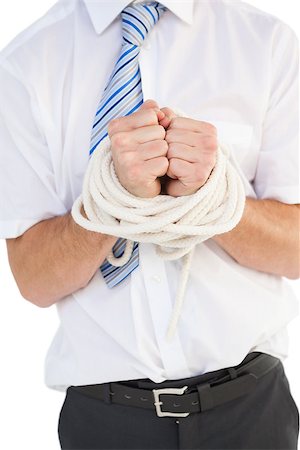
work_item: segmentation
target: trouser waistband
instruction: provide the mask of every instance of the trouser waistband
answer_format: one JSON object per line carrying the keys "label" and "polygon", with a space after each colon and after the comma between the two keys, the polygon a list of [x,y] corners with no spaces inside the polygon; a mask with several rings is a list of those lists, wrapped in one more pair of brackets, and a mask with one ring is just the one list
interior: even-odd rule
{"label": "trouser waistband", "polygon": [[[230,374],[230,368],[224,368],[218,370],[212,371],[199,375],[193,377],[171,380],[166,380],[160,383],[156,383],[148,378],[134,380],[130,380],[120,381],[120,383],[133,387],[148,389],[163,388],[167,388],[176,387],[180,385],[194,386],[200,383],[208,381],[212,381],[213,379],[222,377]],[[261,352],[252,352],[247,355],[239,365],[235,366],[235,370],[248,362],[254,359],[258,356],[262,354]]]}
{"label": "trouser waistband", "polygon": [[213,408],[244,395],[250,394],[256,388],[258,381],[280,363],[279,359],[270,355],[259,352],[251,352],[239,365],[211,372],[195,377],[173,380],[157,384],[151,381],[136,380],[138,387],[129,386],[128,383],[133,380],[124,381],[82,386],[70,386],[69,389],[108,403],[151,409],[160,417],[170,416],[177,417],[186,417],[191,413],[202,412]]}

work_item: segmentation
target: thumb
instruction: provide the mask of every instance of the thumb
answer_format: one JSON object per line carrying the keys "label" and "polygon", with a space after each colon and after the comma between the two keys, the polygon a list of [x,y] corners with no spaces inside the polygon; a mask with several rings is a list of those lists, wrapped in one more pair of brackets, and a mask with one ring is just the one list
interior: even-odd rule
{"label": "thumb", "polygon": [[139,110],[155,109],[157,116],[158,122],[159,122],[164,119],[165,115],[165,113],[161,111],[157,102],[151,99],[147,99],[140,107]]}
{"label": "thumb", "polygon": [[170,125],[172,119],[176,117],[178,117],[177,116],[173,110],[167,107],[163,107],[165,108],[161,108],[161,110],[165,115],[165,117],[161,120],[160,121],[160,125],[161,125],[167,130]]}
{"label": "thumb", "polygon": [[159,109],[159,106],[157,102],[151,99],[149,99],[145,101],[144,102],[140,107],[139,109],[141,110],[150,109]]}

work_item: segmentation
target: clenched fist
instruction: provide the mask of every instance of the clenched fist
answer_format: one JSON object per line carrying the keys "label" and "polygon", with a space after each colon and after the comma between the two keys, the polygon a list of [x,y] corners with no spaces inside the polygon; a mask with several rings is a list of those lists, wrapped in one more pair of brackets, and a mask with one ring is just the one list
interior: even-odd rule
{"label": "clenched fist", "polygon": [[160,110],[156,102],[152,100],[148,100],[140,107],[138,111],[128,116],[118,118],[111,121],[108,126],[108,132],[111,142],[112,157],[116,173],[120,182],[126,190],[138,197],[153,197],[159,194],[161,190],[161,184],[158,178],[166,174],[169,166],[169,163],[166,155],[169,149],[168,143],[165,139],[166,132],[164,127],[158,123],[165,118],[165,113]]}
{"label": "clenched fist", "polygon": [[189,195],[194,193],[205,184],[211,173],[215,165],[218,146],[217,131],[215,127],[209,123],[188,118],[178,117],[170,108],[162,108],[161,111],[165,113],[165,117],[161,120],[161,124],[166,128],[166,134],[165,139],[168,144],[168,148],[167,157],[169,162],[169,166],[164,180],[165,184],[165,192],[169,195],[177,197],[178,196]]}
{"label": "clenched fist", "polygon": [[217,131],[213,124],[184,117],[179,117],[169,108],[160,108],[154,100],[147,100],[136,112],[130,115],[112,120],[108,126],[108,132],[111,142],[112,157],[116,173],[121,184],[134,195],[140,197],[154,197],[159,194],[163,187],[163,193],[175,197],[193,194],[205,184],[215,165],[218,146]]}

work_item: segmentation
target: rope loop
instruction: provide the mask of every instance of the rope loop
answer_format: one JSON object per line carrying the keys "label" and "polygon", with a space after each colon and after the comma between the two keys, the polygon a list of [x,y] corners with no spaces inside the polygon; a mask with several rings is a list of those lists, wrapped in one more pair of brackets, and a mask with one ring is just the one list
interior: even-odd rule
{"label": "rope loop", "polygon": [[[229,145],[219,142],[215,167],[206,183],[195,194],[179,197],[174,197],[166,195],[159,195],[153,198],[143,198],[134,196],[121,185],[115,172],[112,158],[109,136],[100,143],[91,157],[84,178],[82,194],[75,200],[71,212],[73,218],[76,223],[87,230],[116,236],[127,239],[125,250],[121,258],[116,258],[111,251],[107,257],[109,263],[119,267],[125,265],[129,260],[132,254],[134,241],[139,242],[156,244],[156,252],[158,256],[166,260],[175,260],[183,257],[182,270],[173,311],[166,335],[167,339],[171,339],[174,335],[181,310],[194,248],[198,244],[218,234],[224,233],[233,229],[241,219],[245,203],[245,192],[241,178],[231,161],[232,152]],[[81,215],[81,206],[83,206],[88,219]]]}

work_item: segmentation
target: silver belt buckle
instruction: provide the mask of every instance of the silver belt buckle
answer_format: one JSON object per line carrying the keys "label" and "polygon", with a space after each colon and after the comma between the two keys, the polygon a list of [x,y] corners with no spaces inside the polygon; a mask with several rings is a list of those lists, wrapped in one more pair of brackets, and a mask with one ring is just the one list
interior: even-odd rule
{"label": "silver belt buckle", "polygon": [[188,387],[189,386],[185,386],[181,388],[174,388],[154,389],[152,390],[154,397],[154,404],[156,408],[156,412],[158,417],[186,417],[191,413],[178,413],[166,412],[161,410],[161,405],[164,403],[160,401],[159,396],[162,394],[172,394],[181,395],[185,392]]}

